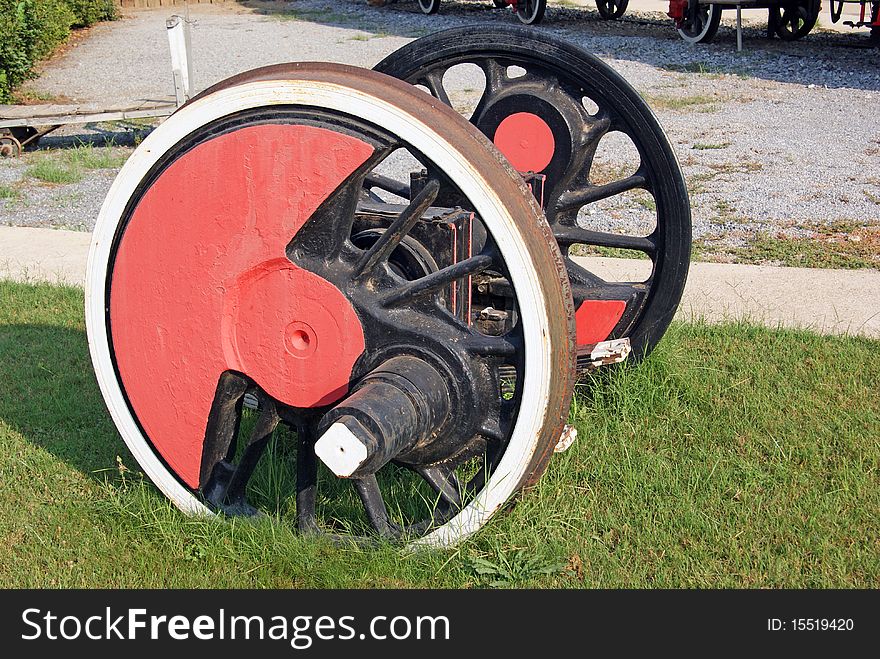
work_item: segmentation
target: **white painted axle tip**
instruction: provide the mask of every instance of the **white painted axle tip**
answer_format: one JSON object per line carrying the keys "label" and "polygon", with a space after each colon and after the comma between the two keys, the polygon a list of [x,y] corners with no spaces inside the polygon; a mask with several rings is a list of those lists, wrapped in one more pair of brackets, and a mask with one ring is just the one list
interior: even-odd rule
{"label": "white painted axle tip", "polygon": [[366,445],[357,437],[347,425],[340,420],[332,424],[324,433],[315,444],[315,454],[337,477],[348,478],[367,460],[368,452]]}

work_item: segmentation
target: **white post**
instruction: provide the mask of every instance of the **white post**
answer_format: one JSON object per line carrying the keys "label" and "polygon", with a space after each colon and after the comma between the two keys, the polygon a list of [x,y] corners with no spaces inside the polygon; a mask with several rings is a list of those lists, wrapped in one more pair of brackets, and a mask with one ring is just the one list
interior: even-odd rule
{"label": "white post", "polygon": [[174,15],[165,21],[168,34],[171,57],[173,79],[177,106],[179,106],[186,102],[192,96],[193,81],[190,52],[190,34],[188,21],[178,15]]}

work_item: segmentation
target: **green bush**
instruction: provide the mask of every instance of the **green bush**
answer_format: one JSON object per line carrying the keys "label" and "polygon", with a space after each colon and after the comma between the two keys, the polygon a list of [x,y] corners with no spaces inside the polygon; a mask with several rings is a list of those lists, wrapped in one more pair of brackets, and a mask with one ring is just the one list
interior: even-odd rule
{"label": "green bush", "polygon": [[73,13],[76,19],[72,27],[83,27],[91,25],[102,20],[112,20],[116,18],[117,14],[116,6],[113,0],[64,0]]}
{"label": "green bush", "polygon": [[99,20],[116,18],[116,10],[113,0],[0,0],[0,103],[9,102],[12,90],[33,75],[33,65],[50,54],[68,38],[71,27],[90,25]]}

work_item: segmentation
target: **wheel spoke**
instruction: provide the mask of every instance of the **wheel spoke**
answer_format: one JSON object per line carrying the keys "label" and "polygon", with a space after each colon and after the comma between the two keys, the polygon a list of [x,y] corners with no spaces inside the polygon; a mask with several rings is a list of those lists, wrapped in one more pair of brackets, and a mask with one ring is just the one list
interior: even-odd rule
{"label": "wheel spoke", "polygon": [[553,229],[553,235],[561,246],[566,246],[574,244],[582,244],[639,251],[651,255],[655,254],[657,247],[654,236],[631,236],[590,230],[579,227],[556,225]]}
{"label": "wheel spoke", "polygon": [[464,488],[465,496],[469,498],[479,493],[488,481],[500,461],[503,454],[502,449],[503,445],[501,441],[492,439],[486,442],[486,451],[483,458],[483,463],[478,471],[468,482]]}
{"label": "wheel spoke", "polygon": [[385,262],[407,234],[420,219],[436,198],[439,191],[439,183],[435,180],[431,180],[425,186],[364,254],[355,267],[352,279],[357,280],[370,275],[381,262]]}
{"label": "wheel spoke", "polygon": [[521,341],[511,335],[499,336],[488,336],[480,334],[476,334],[467,341],[466,347],[469,352],[476,355],[487,356],[509,357],[517,353],[521,346]]}
{"label": "wheel spoke", "polygon": [[316,513],[317,482],[318,467],[314,449],[315,437],[310,428],[303,427],[298,430],[298,440],[296,486],[296,498],[297,526],[300,531],[306,533],[315,533],[319,532]]}
{"label": "wheel spoke", "polygon": [[226,372],[220,378],[206,429],[200,472],[200,483],[207,484],[216,465],[223,460],[231,460],[235,451],[235,440],[239,431],[241,416],[242,402],[248,386],[248,380],[236,373]]}
{"label": "wheel spoke", "polygon": [[490,268],[495,262],[495,257],[489,254],[481,253],[432,273],[424,277],[408,282],[389,294],[385,295],[380,301],[381,305],[386,307],[399,305],[413,299],[436,291],[451,283],[464,277],[476,274]]}
{"label": "wheel spoke", "polygon": [[450,511],[460,510],[463,506],[461,494],[462,489],[454,469],[450,467],[434,465],[435,466],[416,466],[415,470],[432,488],[439,496],[438,512],[442,515]]}
{"label": "wheel spoke", "polygon": [[395,145],[389,145],[383,148],[377,148],[373,155],[347,178],[337,188],[312,215],[287,246],[287,253],[293,261],[300,254],[320,257],[329,261],[339,255],[350,236],[358,203],[361,199],[366,176],[394,150]]}
{"label": "wheel spoke", "polygon": [[601,286],[579,285],[572,285],[572,292],[576,308],[585,300],[615,300],[632,301],[640,296],[644,296],[647,292],[648,284],[638,284],[627,282],[606,282]]}
{"label": "wheel spoke", "polygon": [[261,414],[252,432],[249,440],[226,488],[225,497],[227,504],[236,510],[250,507],[246,502],[246,487],[276,428],[279,420],[274,401],[269,396],[261,397]]}
{"label": "wheel spoke", "polygon": [[[247,502],[246,493],[247,485],[274,432],[279,420],[274,401],[270,397],[260,394],[260,416],[252,431],[249,439],[237,464],[231,463],[234,446],[230,443],[227,458],[216,463],[209,481],[203,489],[204,497],[227,514],[250,516],[257,514],[257,510]],[[239,400],[237,408],[240,417],[241,401]],[[240,418],[235,423],[236,429],[240,422]]]}
{"label": "wheel spoke", "polygon": [[446,70],[434,70],[427,73],[424,78],[415,84],[425,84],[430,90],[432,95],[446,105],[451,107],[451,102],[443,85],[443,77]]}
{"label": "wheel spoke", "polygon": [[555,209],[558,214],[579,209],[585,205],[612,197],[634,189],[647,188],[647,177],[638,173],[623,179],[602,185],[590,185],[577,189],[564,192],[557,201]]}
{"label": "wheel spoke", "polygon": [[406,199],[410,198],[411,191],[409,185],[383,175],[371,172],[365,176],[365,185],[368,187],[375,187]]}
{"label": "wheel spoke", "polygon": [[375,474],[352,480],[361,500],[370,523],[376,531],[382,538],[393,539],[399,536],[400,528],[390,520]]}

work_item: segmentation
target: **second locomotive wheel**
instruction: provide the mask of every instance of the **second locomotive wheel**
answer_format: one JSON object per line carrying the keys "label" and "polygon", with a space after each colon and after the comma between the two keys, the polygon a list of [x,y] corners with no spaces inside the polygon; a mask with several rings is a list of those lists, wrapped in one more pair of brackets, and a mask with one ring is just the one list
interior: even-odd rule
{"label": "second locomotive wheel", "polygon": [[[517,170],[529,178],[565,258],[575,300],[579,367],[586,368],[591,345],[610,339],[629,337],[632,347],[632,359],[639,360],[652,350],[671,322],[683,292],[689,264],[691,240],[691,217],[685,180],[670,144],[646,102],[619,74],[595,57],[558,38],[520,28],[471,26],[439,32],[410,43],[381,61],[374,69],[422,87],[450,106],[454,96],[447,89],[450,71],[463,65],[479,71],[486,85],[470,116],[470,121],[489,137]],[[641,281],[613,281],[588,270],[573,255],[582,245],[601,254],[637,253],[650,260],[650,273]],[[610,218],[618,201],[624,207],[636,208],[652,217],[644,233],[612,232],[595,221]],[[597,151],[604,140],[628,139],[635,150],[624,167],[598,167],[596,161]],[[634,199],[627,196],[631,191],[644,196]]]}
{"label": "second locomotive wheel", "polygon": [[[151,133],[124,165],[101,210],[89,259],[86,304],[90,350],[101,390],[119,431],[143,469],[176,505],[187,512],[250,516],[293,509],[300,530],[449,546],[477,530],[521,488],[535,481],[547,466],[567,415],[574,368],[571,298],[561,257],[526,186],[486,139],[456,113],[403,83],[372,72],[337,65],[291,64],[256,70],[221,83],[186,104]],[[364,181],[391,156],[402,153],[433,174],[398,203],[380,203],[364,194]],[[470,322],[471,280],[489,272],[509,282],[512,292],[505,322]],[[295,483],[286,491],[265,491],[277,482]],[[440,199],[461,199],[459,208],[440,207]],[[517,380],[513,392],[501,380],[511,371]],[[483,231],[472,241],[469,225],[478,222]]]}

